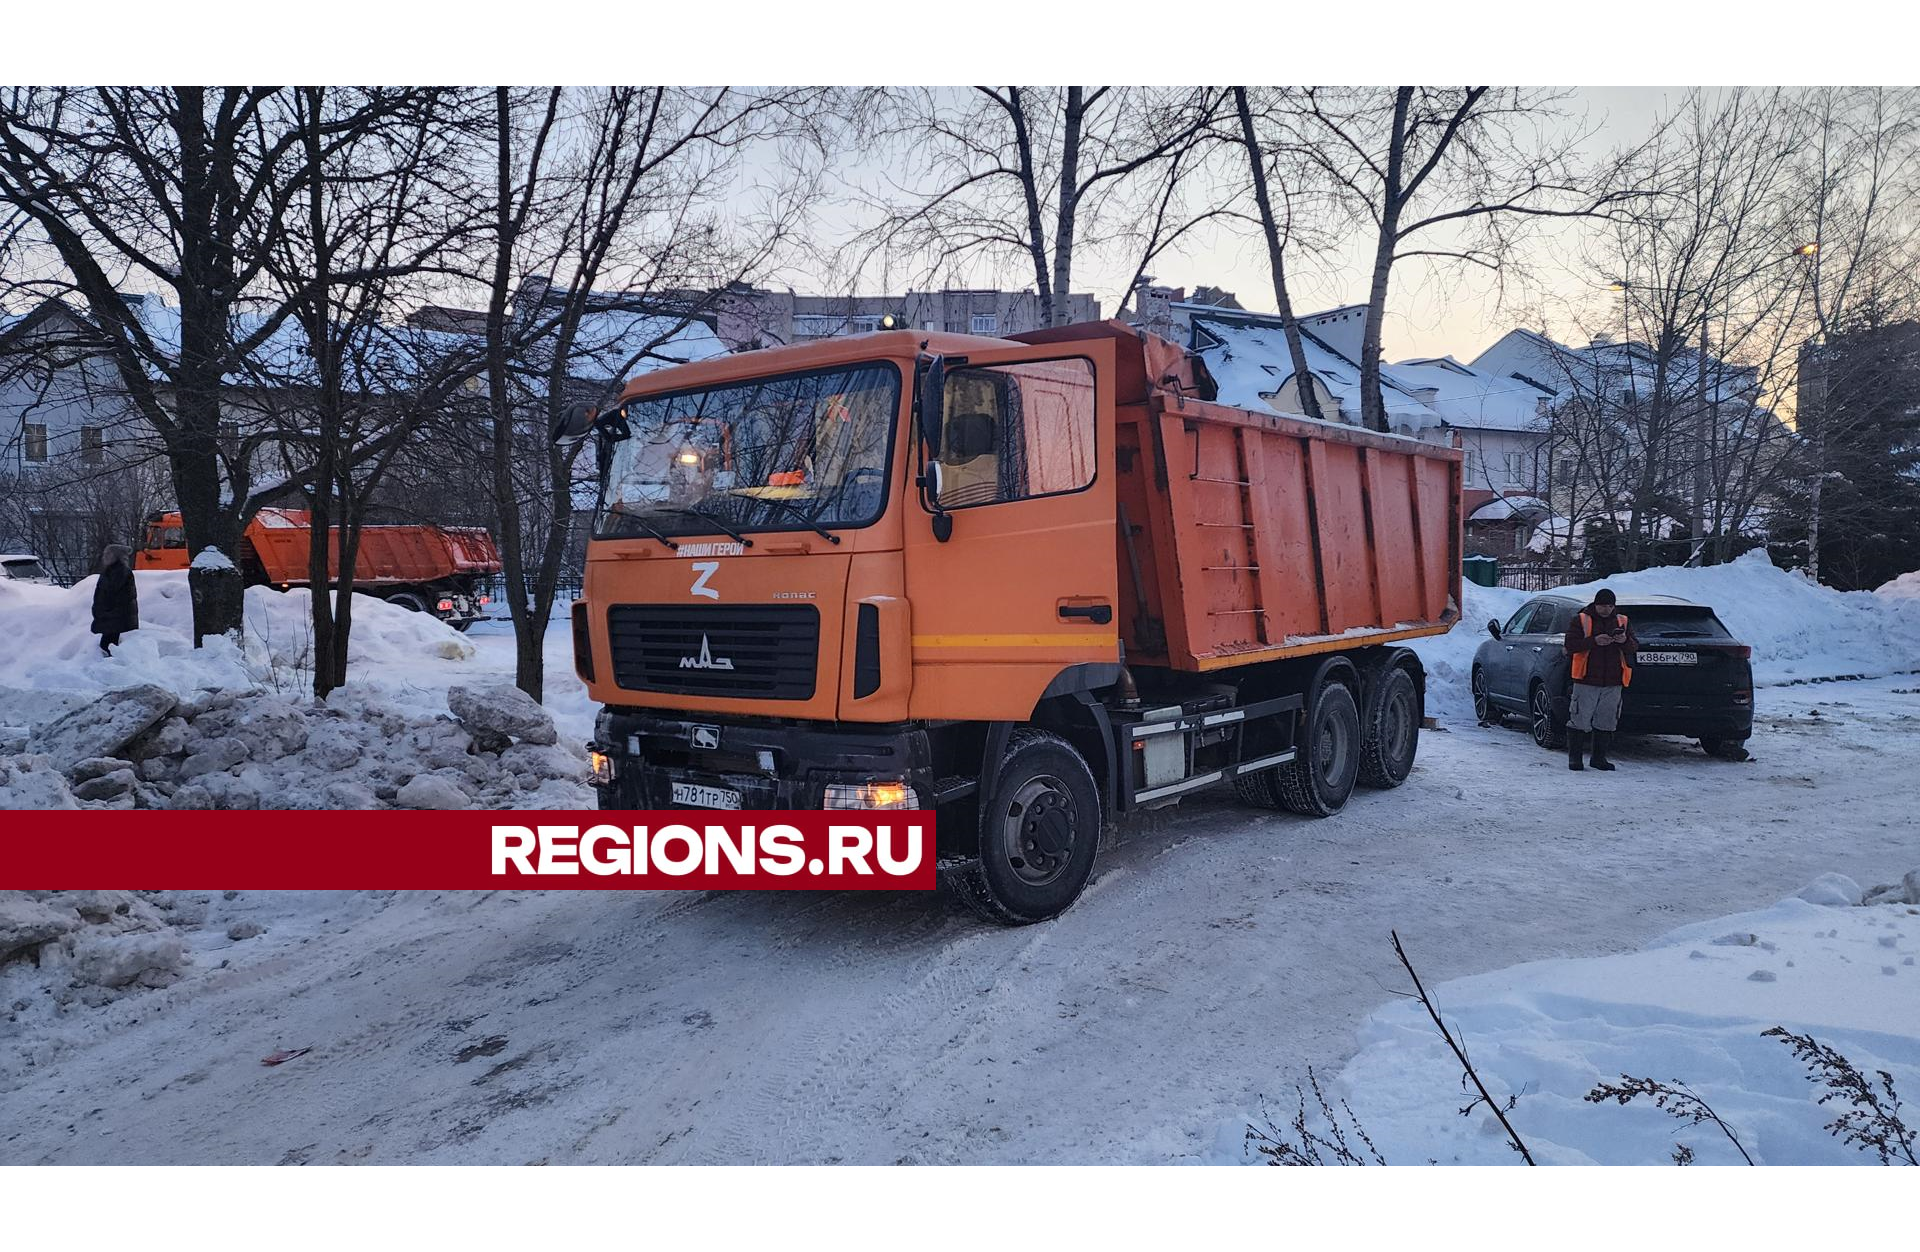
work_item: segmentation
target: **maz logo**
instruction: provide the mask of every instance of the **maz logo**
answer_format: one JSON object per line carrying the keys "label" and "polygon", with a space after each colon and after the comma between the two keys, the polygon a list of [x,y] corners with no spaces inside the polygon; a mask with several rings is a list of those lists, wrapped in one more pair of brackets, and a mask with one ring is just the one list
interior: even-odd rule
{"label": "maz logo", "polygon": [[730,671],[734,669],[732,659],[723,657],[717,658],[711,655],[709,640],[707,635],[703,634],[700,649],[697,656],[684,656],[680,659],[679,667],[685,669],[722,670]]}
{"label": "maz logo", "polygon": [[707,585],[709,581],[718,570],[720,564],[716,561],[693,562],[691,567],[697,574],[689,594],[718,600],[721,596],[718,590]]}

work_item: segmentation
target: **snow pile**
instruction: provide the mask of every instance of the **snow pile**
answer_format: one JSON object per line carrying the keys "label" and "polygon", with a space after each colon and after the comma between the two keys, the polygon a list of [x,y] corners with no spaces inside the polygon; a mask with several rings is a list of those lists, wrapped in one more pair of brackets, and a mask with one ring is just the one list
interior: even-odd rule
{"label": "snow pile", "polygon": [[[246,589],[242,640],[210,639],[199,650],[192,647],[192,611],[186,571],[141,571],[136,574],[141,628],[126,635],[112,657],[102,657],[90,628],[94,579],[88,578],[68,589],[0,581],[0,619],[8,628],[8,648],[0,656],[0,687],[92,693],[149,682],[184,696],[205,688],[248,689],[261,684],[299,690],[311,672],[310,593],[303,588],[284,592],[261,586]],[[370,596],[354,594],[350,666],[388,668],[412,682],[441,687],[460,678],[450,664],[470,660],[475,650],[458,633],[428,614],[411,612]],[[5,700],[0,696],[0,725],[10,721]],[[439,683],[431,681],[436,670],[448,673]]]}
{"label": "snow pile", "polygon": [[[1671,595],[1710,606],[1737,639],[1752,646],[1755,682],[1762,686],[1846,676],[1879,677],[1920,668],[1920,620],[1900,591],[1842,592],[1815,583],[1798,573],[1778,569],[1757,549],[1728,564],[1704,568],[1662,567],[1554,589],[1585,600],[1602,585],[1612,587],[1624,602],[1638,595]],[[1448,634],[1411,644],[1429,669],[1428,705],[1435,712],[1456,717],[1471,716],[1470,672],[1474,654],[1486,636],[1489,617],[1505,622],[1533,593],[1467,584],[1464,618]]]}
{"label": "snow pile", "polygon": [[348,687],[320,707],[262,691],[209,690],[182,701],[155,685],[142,685],[82,704],[36,729],[27,740],[34,751],[0,757],[0,808],[332,809],[417,808],[557,809],[594,807],[585,783],[584,751],[574,740],[561,743],[551,716],[514,688],[452,688],[458,717],[406,708],[374,693]]}
{"label": "snow pile", "polygon": [[[1920,871],[1864,894],[1852,880],[1832,873],[1770,908],[1680,928],[1637,953],[1580,960],[1548,960],[1441,984],[1430,993],[1492,1091],[1520,1097],[1509,1118],[1541,1164],[1669,1164],[1678,1143],[1691,1149],[1700,1163],[1741,1164],[1737,1150],[1711,1123],[1690,1127],[1640,1099],[1626,1106],[1585,1100],[1595,1086],[1631,1075],[1691,1087],[1733,1130],[1756,1164],[1861,1164],[1878,1159],[1839,1142],[1824,1129],[1846,1106],[1816,1102],[1822,1093],[1782,1041],[1761,1033],[1777,1025],[1832,1046],[1868,1075],[1885,1069],[1912,1111],[1920,1079]],[[1389,1163],[1518,1163],[1494,1119],[1482,1108],[1462,1118],[1461,1070],[1420,1005],[1409,1000],[1377,1010],[1361,1032],[1361,1047],[1328,1094],[1344,1098]],[[1419,964],[1419,936],[1408,935],[1410,955]]]}
{"label": "snow pile", "polygon": [[57,1004],[102,1004],[128,990],[165,987],[178,979],[187,962],[186,947],[176,929],[182,924],[197,924],[206,915],[206,898],[184,892],[76,891],[0,891],[0,1009],[9,1010],[9,1020],[31,1006],[19,996],[32,992],[49,993]]}
{"label": "snow pile", "polygon": [[1876,589],[1875,594],[1880,596],[1904,600],[1920,600],[1920,571],[1911,571],[1887,582]]}
{"label": "snow pile", "polygon": [[339,931],[390,904],[395,892],[40,891],[0,891],[0,1091],[11,1089],[70,1048],[98,1042],[103,1035],[157,1011],[154,1000],[166,1003],[195,992],[197,986],[249,958],[256,962],[277,958],[321,931]]}

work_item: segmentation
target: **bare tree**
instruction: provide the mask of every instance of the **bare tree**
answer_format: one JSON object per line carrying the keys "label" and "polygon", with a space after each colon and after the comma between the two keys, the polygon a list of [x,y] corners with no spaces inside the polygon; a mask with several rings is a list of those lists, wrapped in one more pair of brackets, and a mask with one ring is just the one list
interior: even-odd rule
{"label": "bare tree", "polygon": [[1324,418],[1311,378],[1287,280],[1286,249],[1294,237],[1293,194],[1283,179],[1280,183],[1283,211],[1276,214],[1271,193],[1270,161],[1276,151],[1298,146],[1263,142],[1258,131],[1247,87],[1237,86],[1231,89],[1241,147],[1245,158],[1260,227],[1267,253],[1277,311],[1281,318],[1302,410],[1308,418]]}
{"label": "bare tree", "polygon": [[1435,264],[1479,266],[1497,274],[1514,262],[1520,227],[1537,219],[1591,216],[1613,200],[1616,192],[1588,193],[1589,180],[1572,155],[1580,140],[1567,109],[1568,92],[1524,88],[1403,86],[1387,89],[1307,88],[1299,106],[1309,133],[1304,146],[1353,219],[1373,234],[1366,321],[1361,354],[1362,421],[1369,429],[1388,430],[1381,389],[1382,323],[1394,266],[1418,258]]}
{"label": "bare tree", "polygon": [[[44,296],[69,298],[85,309],[127,398],[162,439],[190,550],[214,549],[233,559],[250,505],[249,443],[221,448],[223,410],[234,379],[295,312],[290,299],[254,302],[281,223],[304,184],[295,170],[306,160],[287,88],[7,88],[0,97],[0,234],[26,237],[45,263],[36,286]],[[240,626],[240,583],[233,571],[195,566],[191,573],[196,641]],[[323,149],[338,145],[370,121],[367,111],[333,118],[323,137]],[[162,293],[166,306],[122,298],[130,292]]]}
{"label": "bare tree", "polygon": [[[402,312],[428,282],[442,281],[471,225],[446,191],[467,152],[460,138],[470,127],[476,93],[437,89],[300,88],[293,95],[291,124],[299,138],[301,189],[266,261],[267,285],[293,309],[280,346],[249,362],[287,483],[308,502],[313,694],[321,700],[346,681],[356,568],[368,508],[395,461],[480,361],[471,344],[428,334],[403,325]],[[368,113],[369,121],[330,143],[340,117]]]}
{"label": "bare tree", "polygon": [[486,135],[488,181],[479,196],[487,222],[480,271],[488,299],[484,324],[490,490],[502,552],[505,592],[516,633],[516,684],[538,699],[543,690],[543,644],[575,520],[578,446],[554,447],[544,436],[572,403],[607,400],[642,363],[672,362],[671,343],[712,308],[723,289],[761,274],[790,240],[815,188],[804,172],[776,191],[756,217],[734,223],[722,209],[742,155],[756,144],[822,150],[831,138],[832,94],[814,89],[691,89],[655,86],[588,91],[495,89]]}
{"label": "bare tree", "polygon": [[[1813,354],[1816,364],[1823,344],[1865,307],[1910,306],[1916,265],[1920,260],[1920,215],[1914,212],[1915,195],[1920,189],[1920,90],[1904,88],[1816,88],[1799,98],[1808,136],[1798,153],[1797,182],[1806,192],[1798,211],[1801,234],[1819,244],[1809,275]],[[1848,434],[1822,415],[1824,372],[1815,370],[1814,388],[1800,395],[1800,407],[1809,417],[1802,450],[1808,487],[1806,492],[1807,570],[1818,581],[1820,572],[1825,487],[1832,472],[1830,449]]]}
{"label": "bare tree", "polygon": [[861,241],[864,249],[902,256],[928,274],[939,274],[976,257],[996,266],[1013,261],[1030,274],[1048,325],[1067,324],[1076,262],[1086,250],[1099,249],[1156,217],[1139,271],[1186,230],[1168,211],[1181,181],[1202,166],[1194,150],[1207,144],[1224,93],[1208,88],[977,86],[958,93],[948,89],[905,89],[884,94],[870,116],[873,141],[902,158],[908,173],[868,200],[882,215]]}

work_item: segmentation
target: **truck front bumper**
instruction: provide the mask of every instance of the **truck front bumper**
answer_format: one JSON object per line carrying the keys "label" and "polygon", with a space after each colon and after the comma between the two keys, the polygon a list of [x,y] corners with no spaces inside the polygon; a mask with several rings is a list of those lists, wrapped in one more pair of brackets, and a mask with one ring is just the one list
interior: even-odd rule
{"label": "truck front bumper", "polygon": [[826,807],[828,786],[902,782],[913,789],[921,807],[932,807],[934,772],[928,732],[917,723],[875,725],[815,722],[745,721],[706,716],[604,708],[596,721],[593,748],[610,759],[612,778],[595,786],[602,809],[662,809],[687,807],[672,794],[675,783],[736,793],[740,809],[818,809]]}

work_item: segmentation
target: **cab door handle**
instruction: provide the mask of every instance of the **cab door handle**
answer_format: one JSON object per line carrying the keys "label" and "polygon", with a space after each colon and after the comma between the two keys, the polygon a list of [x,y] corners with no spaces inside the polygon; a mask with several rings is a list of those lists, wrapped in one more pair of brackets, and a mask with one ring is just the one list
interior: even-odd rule
{"label": "cab door handle", "polygon": [[1098,625],[1106,625],[1112,622],[1112,607],[1104,602],[1094,604],[1062,604],[1057,607],[1057,615],[1060,620],[1083,619]]}

